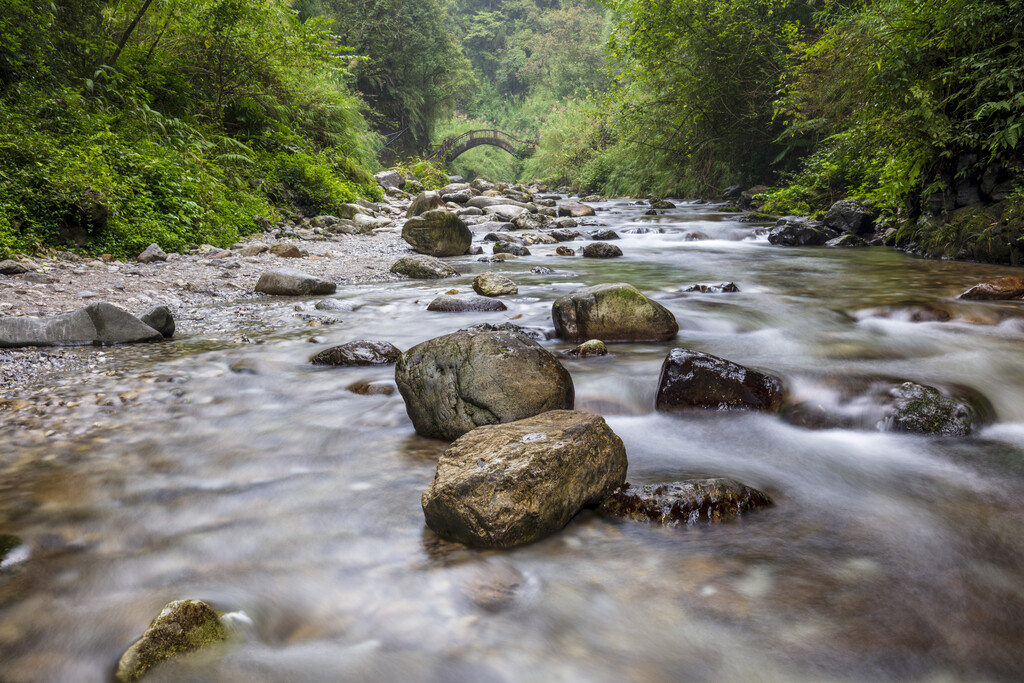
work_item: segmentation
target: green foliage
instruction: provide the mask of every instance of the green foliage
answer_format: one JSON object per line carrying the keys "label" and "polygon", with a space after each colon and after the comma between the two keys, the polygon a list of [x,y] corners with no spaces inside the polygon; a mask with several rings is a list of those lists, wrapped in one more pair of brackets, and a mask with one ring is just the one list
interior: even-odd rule
{"label": "green foliage", "polygon": [[412,159],[396,166],[395,170],[404,173],[411,174],[424,186],[425,190],[437,190],[448,184],[449,172],[434,160]]}

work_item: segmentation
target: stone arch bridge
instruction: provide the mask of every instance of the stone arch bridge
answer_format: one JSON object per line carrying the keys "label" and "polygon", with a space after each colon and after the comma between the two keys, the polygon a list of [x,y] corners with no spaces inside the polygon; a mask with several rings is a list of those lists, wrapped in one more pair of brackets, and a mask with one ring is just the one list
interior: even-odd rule
{"label": "stone arch bridge", "polygon": [[472,130],[445,139],[428,158],[438,159],[443,163],[449,163],[468,150],[481,145],[488,145],[498,147],[519,158],[525,158],[531,156],[536,150],[538,144],[536,140],[524,139],[498,129],[497,128]]}

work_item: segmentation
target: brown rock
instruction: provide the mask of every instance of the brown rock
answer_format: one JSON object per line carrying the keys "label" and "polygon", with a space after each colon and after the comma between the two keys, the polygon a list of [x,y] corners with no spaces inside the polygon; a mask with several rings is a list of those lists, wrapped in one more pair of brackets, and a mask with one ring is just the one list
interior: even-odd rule
{"label": "brown rock", "polygon": [[974,286],[962,294],[958,298],[969,300],[1004,300],[1024,298],[1024,278],[1009,276],[994,279]]}

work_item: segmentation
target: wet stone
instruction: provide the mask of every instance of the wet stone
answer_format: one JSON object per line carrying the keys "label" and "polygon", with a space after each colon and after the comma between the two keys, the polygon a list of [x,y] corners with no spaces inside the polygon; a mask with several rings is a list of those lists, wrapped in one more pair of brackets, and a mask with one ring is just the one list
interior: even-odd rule
{"label": "wet stone", "polygon": [[569,247],[563,246],[558,246],[556,249],[556,254],[563,256],[573,256],[576,254],[575,250]]}
{"label": "wet stone", "polygon": [[528,256],[532,254],[527,247],[512,242],[502,241],[494,244],[493,248],[493,252],[495,255],[502,254],[511,254],[515,256]]}
{"label": "wet stone", "polygon": [[375,395],[390,396],[396,391],[396,387],[388,383],[377,382],[357,381],[347,386],[346,389],[351,392],[360,395]]}
{"label": "wet stone", "polygon": [[620,257],[624,254],[618,246],[609,244],[605,242],[595,242],[584,246],[583,253],[583,257],[604,259],[611,258]]}
{"label": "wet stone", "polygon": [[566,352],[567,356],[575,358],[584,358],[608,355],[608,351],[607,347],[603,341],[596,339],[592,339],[581,344]]}
{"label": "wet stone", "polygon": [[697,284],[684,288],[682,292],[709,293],[733,293],[741,291],[733,282],[725,282],[717,284]]}
{"label": "wet stone", "polygon": [[402,352],[396,347],[388,342],[365,340],[358,340],[330,348],[318,353],[311,359],[311,363],[315,365],[346,366],[366,366],[395,364]]}
{"label": "wet stone", "polygon": [[959,298],[967,300],[1007,300],[1024,298],[1024,278],[1010,276],[998,278],[976,285],[961,294]]}
{"label": "wet stone", "polygon": [[774,412],[779,410],[786,396],[786,391],[783,382],[777,377],[754,370],[712,355],[681,348],[671,350],[663,365],[656,400],[656,409],[661,410],[673,410],[693,408],[723,410],[756,410]]}
{"label": "wet stone", "polygon": [[390,272],[395,274],[404,275],[414,279],[439,279],[457,277],[458,273],[453,267],[434,257],[425,255],[404,256],[391,265]]}
{"label": "wet stone", "polygon": [[168,604],[154,620],[143,634],[124,654],[119,661],[116,673],[117,680],[126,683],[137,681],[149,670],[162,662],[183,654],[196,651],[213,643],[227,639],[227,633],[216,612],[206,603],[194,600],[180,600]]}
{"label": "wet stone", "polygon": [[507,310],[507,306],[502,302],[493,298],[476,294],[462,294],[452,295],[447,294],[436,297],[428,306],[426,310],[437,312],[491,312]]}
{"label": "wet stone", "polygon": [[760,508],[773,505],[771,499],[764,493],[727,478],[689,480],[669,483],[632,486],[627,483],[613,493],[598,506],[597,512],[603,515],[659,524],[666,526],[692,525],[701,522],[716,522]]}
{"label": "wet stone", "polygon": [[504,276],[493,273],[482,273],[477,275],[473,282],[473,289],[478,294],[489,297],[495,297],[505,295],[513,295],[518,293],[518,286],[510,279]]}
{"label": "wet stone", "polygon": [[620,239],[620,235],[613,230],[607,229],[601,229],[590,233],[591,239],[603,241],[608,240],[616,240]]}
{"label": "wet stone", "polygon": [[922,434],[932,434],[946,436],[968,436],[971,432],[975,417],[974,411],[969,404],[943,396],[936,388],[910,382],[906,382],[890,391],[893,401],[890,411],[878,426],[884,431],[895,431]]}

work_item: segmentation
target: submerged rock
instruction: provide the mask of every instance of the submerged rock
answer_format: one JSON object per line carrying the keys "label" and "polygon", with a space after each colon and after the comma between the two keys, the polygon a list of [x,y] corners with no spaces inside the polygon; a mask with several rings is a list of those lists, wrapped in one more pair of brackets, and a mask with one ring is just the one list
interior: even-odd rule
{"label": "submerged rock", "polygon": [[869,246],[868,242],[855,234],[851,233],[847,233],[824,242],[826,246],[832,248],[857,248]]}
{"label": "submerged rock", "polygon": [[45,318],[17,317],[0,318],[0,347],[85,345],[90,344],[112,344],[159,341],[165,337],[162,333],[134,316],[109,303],[97,302],[76,311]]}
{"label": "submerged rock", "polygon": [[666,526],[691,525],[702,521],[716,522],[773,504],[766,494],[727,478],[711,478],[659,484],[652,484],[636,487],[627,483],[613,493],[598,506],[597,512],[602,515],[655,523]]}
{"label": "submerged rock", "polygon": [[882,431],[895,431],[922,434],[933,434],[947,436],[968,436],[971,432],[976,416],[972,407],[967,403],[943,396],[936,388],[911,382],[906,382],[890,391],[893,401],[889,410],[878,426]]}
{"label": "submerged rock", "polygon": [[662,305],[651,300],[633,286],[625,283],[599,285],[580,289],[556,300],[552,308],[552,316],[557,336],[571,342],[599,339],[603,341],[666,341],[674,338],[678,331],[678,325],[673,314]]}
{"label": "submerged rock", "polygon": [[681,291],[689,293],[695,292],[698,293],[733,293],[741,291],[733,282],[725,282],[717,284],[696,284],[685,288]]}
{"label": "submerged rock", "polygon": [[358,395],[377,395],[390,396],[395,392],[395,388],[392,384],[379,382],[358,381],[346,386],[347,390]]}
{"label": "submerged rock", "polygon": [[502,302],[491,297],[474,294],[445,294],[435,298],[427,307],[427,311],[442,312],[490,312],[507,310],[507,306]]}
{"label": "submerged rock", "polygon": [[390,272],[400,275],[405,275],[414,279],[440,279],[459,276],[459,273],[454,268],[434,257],[422,255],[403,256],[391,265]]}
{"label": "submerged rock", "polygon": [[227,639],[227,633],[216,612],[206,603],[194,600],[180,600],[168,604],[154,620],[140,638],[122,656],[117,667],[116,678],[123,683],[135,682],[154,666],[173,657],[198,650],[210,644]]}
{"label": "submerged rock", "polygon": [[400,350],[389,342],[365,340],[359,340],[350,342],[324,350],[316,354],[310,361],[315,365],[350,366],[384,365],[396,363],[401,354]]}
{"label": "submerged rock", "polygon": [[473,282],[473,288],[479,295],[490,297],[495,297],[505,295],[512,295],[518,293],[518,286],[510,279],[504,276],[492,273],[482,273],[477,275]]}
{"label": "submerged rock", "polygon": [[786,396],[783,382],[777,377],[765,374],[712,355],[681,348],[671,349],[662,367],[656,399],[656,410],[672,410],[693,408],[727,410],[756,410],[774,412],[779,410]]}
{"label": "submerged rock", "polygon": [[415,251],[432,256],[455,256],[465,254],[472,243],[472,234],[465,222],[455,214],[446,210],[431,210],[407,220],[402,231],[402,237]]}
{"label": "submerged rock", "polygon": [[256,292],[272,295],[297,296],[316,294],[332,294],[336,292],[336,284],[294,269],[282,268],[263,272],[260,277],[255,287]]}
{"label": "submerged rock", "polygon": [[403,353],[396,366],[395,377],[409,416],[418,434],[434,438],[454,439],[479,426],[519,420],[551,410],[573,408],[574,390],[571,376],[552,354],[524,334],[515,331],[468,329],[428,340]]}
{"label": "submerged rock", "polygon": [[1024,298],[1024,278],[1009,276],[994,279],[974,286],[960,295],[959,299],[972,300],[1004,300]]}
{"label": "submerged rock", "polygon": [[567,356],[575,358],[584,358],[608,355],[608,349],[603,341],[596,339],[591,339],[581,344],[566,352]]}
{"label": "submerged rock", "polygon": [[505,548],[531,543],[562,529],[580,509],[599,503],[624,482],[627,466],[626,452],[621,440],[598,415],[568,410],[556,410],[511,423],[474,429],[454,442],[439,459],[434,479],[422,496],[422,505],[427,525],[441,536],[473,546]]}

